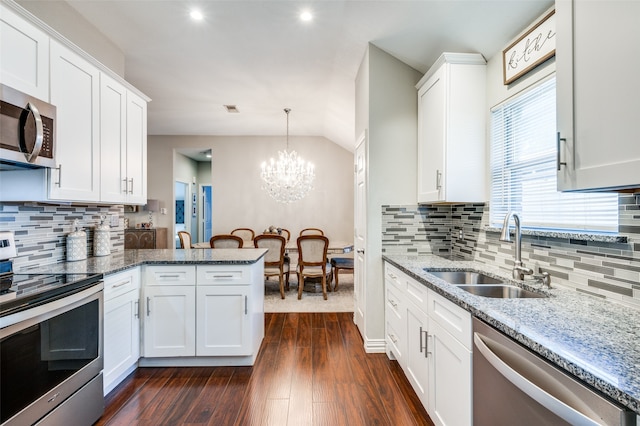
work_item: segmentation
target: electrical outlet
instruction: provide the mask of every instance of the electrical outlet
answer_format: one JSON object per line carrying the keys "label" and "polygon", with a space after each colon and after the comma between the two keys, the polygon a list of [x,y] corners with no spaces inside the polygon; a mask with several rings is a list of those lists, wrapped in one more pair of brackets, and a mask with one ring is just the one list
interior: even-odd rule
{"label": "electrical outlet", "polygon": [[119,225],[119,216],[116,214],[112,214],[110,217],[110,226],[113,227],[118,227]]}

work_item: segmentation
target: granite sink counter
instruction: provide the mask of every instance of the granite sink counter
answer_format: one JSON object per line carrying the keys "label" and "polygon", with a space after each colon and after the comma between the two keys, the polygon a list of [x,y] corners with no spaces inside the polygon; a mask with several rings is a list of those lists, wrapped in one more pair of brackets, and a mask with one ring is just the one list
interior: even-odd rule
{"label": "granite sink counter", "polygon": [[423,268],[435,270],[477,270],[514,282],[505,271],[472,261],[454,261],[435,256],[420,256],[386,255],[382,258],[389,262],[417,280],[501,331],[569,373],[579,378],[640,415],[640,311],[585,295],[572,290],[556,286],[549,290],[533,279],[518,283],[522,287],[547,294],[548,298],[526,299],[497,299],[475,296],[428,273]]}
{"label": "granite sink counter", "polygon": [[164,249],[128,250],[101,257],[92,257],[81,261],[67,262],[27,268],[17,268],[15,272],[24,273],[64,274],[87,273],[96,274],[100,273],[106,275],[144,264],[221,264],[253,264],[262,258],[268,250],[260,249],[242,248],[244,249],[204,249],[182,250]]}

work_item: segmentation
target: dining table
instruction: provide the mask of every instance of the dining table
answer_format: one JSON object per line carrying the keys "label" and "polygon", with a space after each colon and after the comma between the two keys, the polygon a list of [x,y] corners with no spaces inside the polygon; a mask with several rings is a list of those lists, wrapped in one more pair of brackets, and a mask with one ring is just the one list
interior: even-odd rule
{"label": "dining table", "polygon": [[[331,254],[344,253],[349,253],[353,250],[354,246],[352,242],[336,241],[330,240],[327,252]],[[298,249],[296,241],[291,241],[286,244],[285,251],[290,252],[297,253]],[[204,249],[211,248],[209,242],[198,242],[192,244],[193,248]],[[243,248],[254,248],[253,240],[245,240],[243,243]]]}

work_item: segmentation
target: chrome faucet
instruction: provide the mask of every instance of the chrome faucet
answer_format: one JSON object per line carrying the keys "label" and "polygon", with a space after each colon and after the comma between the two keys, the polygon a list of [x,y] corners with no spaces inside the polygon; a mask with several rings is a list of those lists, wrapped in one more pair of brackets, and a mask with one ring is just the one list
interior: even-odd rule
{"label": "chrome faucet", "polygon": [[505,217],[501,234],[500,241],[508,242],[512,242],[509,231],[509,223],[511,218],[513,217],[515,226],[515,252],[514,267],[512,273],[513,278],[519,280],[523,280],[525,275],[533,275],[534,273],[532,269],[524,267],[521,258],[521,227],[519,215],[514,212],[509,212]]}

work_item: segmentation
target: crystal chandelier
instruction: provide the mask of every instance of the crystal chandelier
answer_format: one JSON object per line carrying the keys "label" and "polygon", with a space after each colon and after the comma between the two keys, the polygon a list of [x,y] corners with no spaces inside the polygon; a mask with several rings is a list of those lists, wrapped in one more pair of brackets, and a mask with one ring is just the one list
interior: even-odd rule
{"label": "crystal chandelier", "polygon": [[313,187],[313,182],[315,177],[314,166],[300,158],[295,151],[289,151],[289,114],[291,110],[285,107],[284,111],[287,116],[286,150],[278,152],[278,160],[270,159],[269,163],[263,162],[261,166],[261,177],[263,181],[263,187],[274,200],[285,204],[294,202],[304,198]]}

